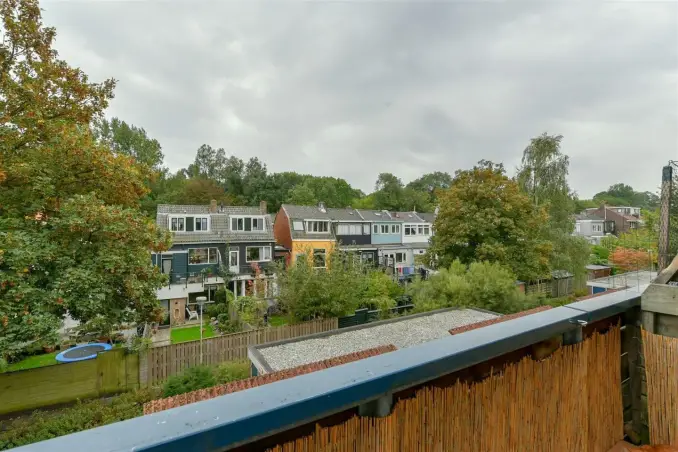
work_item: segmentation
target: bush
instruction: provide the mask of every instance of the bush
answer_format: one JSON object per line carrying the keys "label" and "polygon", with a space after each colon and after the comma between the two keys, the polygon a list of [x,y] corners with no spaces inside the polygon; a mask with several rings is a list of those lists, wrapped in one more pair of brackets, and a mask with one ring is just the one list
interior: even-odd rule
{"label": "bush", "polygon": [[158,390],[139,390],[105,400],[101,399],[80,402],[75,405],[52,412],[36,412],[27,417],[0,422],[0,451],[77,432],[136,417],[143,415],[143,404],[158,397]]}
{"label": "bush", "polygon": [[250,377],[250,365],[248,361],[243,361],[241,362],[229,362],[219,365],[215,370],[215,376],[218,384],[223,384],[248,378]]}
{"label": "bush", "polygon": [[181,374],[170,377],[163,386],[163,397],[168,397],[214,386],[218,384],[211,368],[207,366],[196,366],[187,369]]}

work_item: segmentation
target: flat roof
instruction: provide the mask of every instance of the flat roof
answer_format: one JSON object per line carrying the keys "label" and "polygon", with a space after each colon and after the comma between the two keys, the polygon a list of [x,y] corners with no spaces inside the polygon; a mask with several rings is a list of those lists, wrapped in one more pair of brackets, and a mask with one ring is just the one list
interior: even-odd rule
{"label": "flat roof", "polygon": [[653,281],[657,276],[657,272],[651,271],[632,271],[634,272],[629,272],[596,279],[588,281],[586,285],[590,286],[601,287],[611,289],[628,288],[630,289],[641,290]]}
{"label": "flat roof", "polygon": [[311,338],[280,342],[256,348],[267,365],[274,371],[291,368],[384,345],[393,345],[399,349],[406,348],[450,336],[449,330],[457,327],[500,317],[498,314],[471,309],[452,309],[421,315],[409,316],[393,320],[373,323],[317,335]]}

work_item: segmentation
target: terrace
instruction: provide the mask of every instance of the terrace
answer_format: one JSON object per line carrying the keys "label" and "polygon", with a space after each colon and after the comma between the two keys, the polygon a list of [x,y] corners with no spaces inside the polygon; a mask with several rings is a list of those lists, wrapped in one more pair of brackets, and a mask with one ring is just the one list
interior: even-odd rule
{"label": "terrace", "polygon": [[514,318],[501,319],[502,323],[458,328],[440,338],[390,351],[395,347],[368,353],[366,358],[347,359],[331,367],[318,365],[319,370],[205,400],[29,446],[31,451],[97,450],[102,451],[218,451],[225,450],[324,451],[422,451],[435,450],[494,451],[530,450],[549,451],[607,451],[623,439],[648,438],[661,438],[659,428],[651,429],[656,376],[662,367],[648,355],[647,392],[644,374],[641,339],[653,344],[656,338],[640,331],[642,286],[622,290],[575,303]]}

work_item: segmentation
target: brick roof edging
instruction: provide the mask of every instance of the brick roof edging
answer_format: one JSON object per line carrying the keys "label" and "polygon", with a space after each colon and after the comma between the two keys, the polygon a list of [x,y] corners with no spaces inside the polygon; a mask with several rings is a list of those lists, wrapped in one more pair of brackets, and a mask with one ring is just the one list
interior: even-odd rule
{"label": "brick roof edging", "polygon": [[170,397],[155,400],[145,403],[143,407],[144,416],[150,414],[185,405],[256,387],[275,382],[329,368],[397,350],[394,345],[389,344],[360,351],[292,368],[233,382]]}
{"label": "brick roof edging", "polygon": [[450,335],[454,335],[491,325],[522,317],[528,315],[552,309],[552,306],[542,306],[517,313],[506,315],[496,318],[470,324],[462,326],[449,330]]}

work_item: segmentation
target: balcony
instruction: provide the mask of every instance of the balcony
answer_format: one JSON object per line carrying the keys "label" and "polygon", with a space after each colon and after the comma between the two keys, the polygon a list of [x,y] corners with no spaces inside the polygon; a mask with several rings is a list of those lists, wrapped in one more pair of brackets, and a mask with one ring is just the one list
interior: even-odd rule
{"label": "balcony", "polygon": [[29,446],[31,451],[91,450],[106,451],[194,451],[247,450],[296,451],[307,450],[398,451],[460,450],[473,452],[523,450],[546,451],[606,451],[624,437],[624,423],[632,423],[636,416],[638,350],[640,290],[628,289],[453,335],[449,337],[298,376]]}
{"label": "balcony", "polygon": [[184,273],[172,272],[169,275],[168,284],[157,290],[156,295],[158,299],[163,300],[181,298],[186,298],[191,294],[204,292],[209,285],[224,284],[224,279],[214,273],[206,272],[188,272]]}

